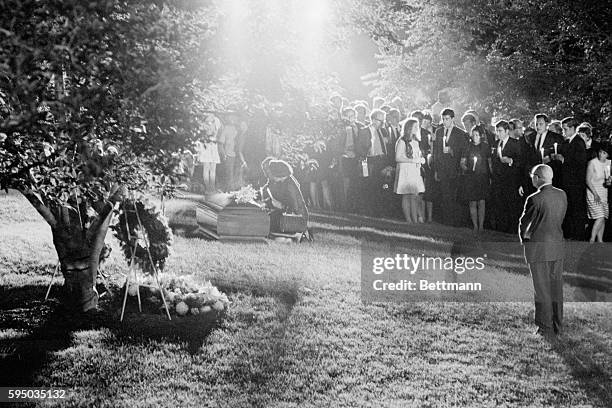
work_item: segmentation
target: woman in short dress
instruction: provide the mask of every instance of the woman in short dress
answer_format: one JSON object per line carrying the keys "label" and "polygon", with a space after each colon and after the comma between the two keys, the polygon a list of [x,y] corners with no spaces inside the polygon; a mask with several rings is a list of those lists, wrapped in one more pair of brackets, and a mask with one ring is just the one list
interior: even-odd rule
{"label": "woman in short dress", "polygon": [[481,134],[480,128],[475,126],[471,129],[470,134],[471,141],[464,150],[460,163],[462,169],[464,174],[463,195],[463,199],[469,202],[470,215],[474,232],[478,233],[482,232],[485,218],[485,201],[489,193],[491,160],[491,151],[489,146],[486,142],[485,135]]}
{"label": "woman in short dress", "polygon": [[200,141],[196,142],[197,156],[198,161],[202,164],[203,170],[203,181],[205,189],[205,194],[215,193],[216,189],[216,167],[219,162],[220,164],[220,158],[217,141],[217,134],[220,127],[218,122],[214,115],[209,114],[204,118],[203,130],[205,135]]}
{"label": "woman in short dress", "polygon": [[395,148],[395,158],[397,163],[394,187],[394,192],[402,196],[402,209],[407,223],[423,223],[423,217],[420,213],[421,205],[420,201],[421,197],[419,194],[425,191],[424,183],[421,174],[421,166],[425,161],[419,146],[420,132],[419,124],[417,119],[411,118],[406,120],[403,126],[402,136],[397,140]]}
{"label": "woman in short dress", "polygon": [[590,242],[603,242],[603,238],[606,221],[609,217],[608,194],[608,188],[612,180],[610,176],[611,166],[611,160],[608,160],[609,152],[607,144],[599,144],[597,151],[597,156],[588,162],[586,179],[587,187],[587,208],[588,218],[594,220],[594,224],[592,230],[590,238]]}

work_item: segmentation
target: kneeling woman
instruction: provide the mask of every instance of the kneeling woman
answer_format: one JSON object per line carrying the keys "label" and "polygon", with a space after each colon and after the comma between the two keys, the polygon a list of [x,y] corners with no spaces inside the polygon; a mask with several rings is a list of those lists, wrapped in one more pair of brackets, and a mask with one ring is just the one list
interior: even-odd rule
{"label": "kneeling woman", "polygon": [[[271,232],[294,233],[305,232],[307,228],[308,212],[305,201],[301,192],[299,184],[292,174],[292,170],[290,166],[287,162],[280,160],[271,160],[268,165],[269,177],[269,182],[265,191],[265,197],[268,208],[272,210],[270,215],[271,219]],[[280,222],[285,217],[284,223]],[[293,218],[293,222],[288,220]],[[292,214],[296,215],[299,217],[292,216]]]}

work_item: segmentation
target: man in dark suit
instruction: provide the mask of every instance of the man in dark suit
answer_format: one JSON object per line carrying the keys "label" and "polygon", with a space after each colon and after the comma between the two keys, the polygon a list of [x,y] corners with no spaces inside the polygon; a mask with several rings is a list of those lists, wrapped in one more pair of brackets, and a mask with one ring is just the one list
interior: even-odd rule
{"label": "man in dark suit", "polygon": [[533,146],[533,154],[532,156],[534,160],[533,165],[542,163],[547,164],[552,168],[555,176],[553,179],[553,186],[560,188],[561,186],[561,165],[560,161],[553,159],[554,155],[560,152],[561,145],[563,144],[563,136],[555,132],[548,130],[548,126],[550,121],[547,115],[542,113],[537,113],[534,118],[534,122],[536,127],[536,134]]}
{"label": "man in dark suit", "polygon": [[381,200],[382,194],[382,187],[384,183],[382,171],[389,164],[388,137],[384,131],[385,115],[384,111],[375,108],[370,115],[371,122],[369,126],[359,129],[357,149],[358,156],[367,161],[367,175],[364,181],[361,199],[366,205],[365,211],[371,215],[380,215],[384,210],[385,203]]}
{"label": "man in dark suit", "polygon": [[442,220],[444,224],[454,226],[460,226],[462,219],[457,194],[459,174],[459,163],[463,150],[467,144],[468,138],[467,133],[454,125],[454,110],[447,108],[442,111],[442,121],[443,125],[436,130],[435,140],[433,146],[434,179],[440,183],[440,192]]}
{"label": "man in dark suit", "polygon": [[[398,109],[392,108],[386,116],[387,122],[387,126],[384,130],[383,135],[387,137],[387,156],[388,162],[387,167],[389,166],[394,170],[396,166],[395,155],[395,147],[398,139],[402,137],[402,127],[400,123],[401,113]],[[394,182],[393,173],[384,177],[384,184],[386,187],[383,191],[384,208],[381,214],[391,218],[402,219],[404,217],[401,206],[401,201],[395,193],[393,189]]]}
{"label": "man in dark suit", "polygon": [[516,230],[517,221],[520,214],[522,200],[520,196],[521,184],[522,159],[520,142],[516,139],[509,137],[509,131],[510,127],[507,121],[502,120],[496,123],[496,132],[498,140],[492,155],[492,178],[491,195],[493,202],[493,212],[495,220],[496,229],[503,232],[512,233]]}
{"label": "man in dark suit", "polygon": [[552,186],[553,170],[549,165],[539,164],[534,167],[530,173],[533,185],[538,190],[527,198],[519,224],[519,238],[524,247],[524,255],[532,276],[534,287],[535,313],[535,322],[538,327],[537,333],[549,338],[562,332],[563,324],[563,281],[562,277],[564,252],[564,245],[562,225],[566,212],[568,202],[565,192]]}
{"label": "man in dark suit", "polygon": [[401,132],[400,117],[401,114],[399,110],[395,109],[391,109],[387,117],[387,127],[385,132],[388,137],[387,143],[388,147],[388,155],[390,164],[395,164],[395,145],[398,139],[402,136]]}
{"label": "man in dark suit", "polygon": [[572,117],[568,117],[562,120],[562,124],[565,140],[561,146],[559,154],[555,155],[555,159],[560,161],[562,174],[561,179],[562,184],[561,187],[567,195],[568,205],[567,213],[564,222],[563,228],[566,238],[576,240],[585,240],[586,236],[587,211],[586,204],[586,178],[587,156],[586,146],[584,141],[576,132],[576,128],[578,124],[577,120]]}
{"label": "man in dark suit", "polygon": [[356,120],[356,113],[354,109],[349,107],[342,110],[344,130],[340,131],[337,140],[337,147],[335,150],[338,155],[337,160],[339,164],[342,177],[342,209],[351,212],[355,210],[359,198],[357,194],[358,188],[359,175],[361,168],[360,168],[356,152],[357,148],[359,126]]}
{"label": "man in dark suit", "polygon": [[536,191],[532,184],[530,174],[531,170],[535,165],[540,164],[535,151],[535,140],[537,133],[535,129],[528,127],[524,129],[522,136],[519,137],[519,142],[523,159],[521,174],[521,188],[520,195],[524,201],[528,196]]}

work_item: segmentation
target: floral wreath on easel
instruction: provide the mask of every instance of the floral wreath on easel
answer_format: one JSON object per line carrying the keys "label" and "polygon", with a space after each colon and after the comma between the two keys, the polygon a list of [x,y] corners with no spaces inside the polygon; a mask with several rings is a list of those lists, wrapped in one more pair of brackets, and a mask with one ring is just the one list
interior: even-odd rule
{"label": "floral wreath on easel", "polygon": [[132,261],[148,274],[154,274],[155,270],[162,271],[170,252],[170,248],[173,242],[173,235],[166,218],[162,214],[154,205],[147,205],[142,201],[131,198],[123,201],[120,214],[117,222],[113,229],[128,262]]}

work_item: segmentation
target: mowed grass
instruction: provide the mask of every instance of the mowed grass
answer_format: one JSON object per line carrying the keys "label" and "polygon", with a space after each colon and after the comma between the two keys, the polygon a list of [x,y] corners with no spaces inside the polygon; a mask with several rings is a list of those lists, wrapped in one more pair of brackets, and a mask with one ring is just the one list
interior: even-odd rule
{"label": "mowed grass", "polygon": [[[35,350],[41,355],[38,365],[22,368],[31,372],[30,386],[65,387],[71,390],[67,401],[49,403],[53,406],[164,407],[168,406],[287,407],[457,407],[612,407],[612,340],[611,305],[607,303],[566,303],[567,334],[559,341],[551,344],[532,334],[532,303],[363,303],[360,294],[360,240],[372,235],[360,236],[358,231],[319,225],[314,245],[222,243],[176,237],[174,252],[165,271],[204,280],[209,279],[229,294],[232,304],[224,321],[205,338],[203,343],[195,352],[185,339],[129,336],[129,327],[119,330],[115,324],[79,327],[65,334],[61,341],[45,338],[44,332],[62,319],[52,305],[41,304],[55,261],[48,228],[23,199],[16,195],[0,195],[0,278],[0,341],[17,349],[4,351],[8,359],[21,351]],[[127,268],[116,249],[106,268],[120,281],[119,273]],[[443,229],[436,230],[436,240],[442,240]],[[403,239],[402,235],[390,234],[389,239]],[[385,238],[384,230],[376,235]]]}

